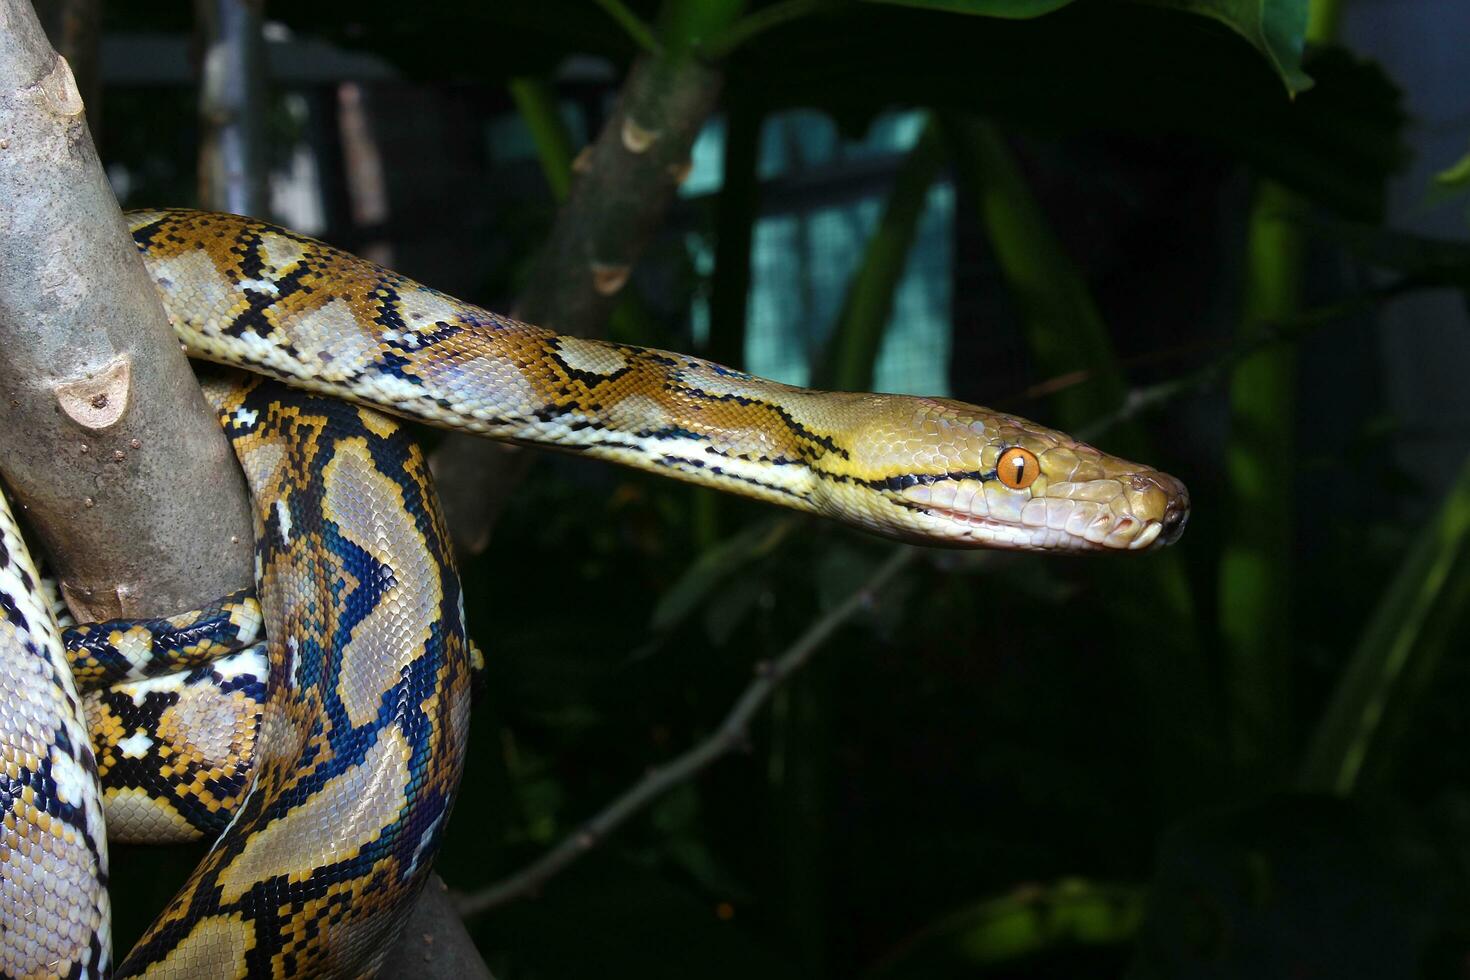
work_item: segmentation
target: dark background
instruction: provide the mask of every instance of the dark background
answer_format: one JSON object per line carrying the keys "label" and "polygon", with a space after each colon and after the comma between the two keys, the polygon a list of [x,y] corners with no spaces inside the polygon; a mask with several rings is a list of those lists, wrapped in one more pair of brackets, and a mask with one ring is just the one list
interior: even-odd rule
{"label": "dark background", "polygon": [[[909,237],[888,264],[897,285],[878,319],[890,336],[867,366],[881,387],[918,385],[1078,431],[1144,395],[1138,415],[1097,435],[1102,448],[1146,458],[1190,485],[1195,515],[1178,547],[1139,559],[925,553],[839,631],[757,719],[740,751],[671,791],[539,892],[470,923],[497,977],[1452,977],[1469,975],[1470,784],[1462,601],[1470,584],[1466,302],[1470,263],[1464,183],[1431,180],[1465,150],[1470,121],[1466,15],[1452,4],[1350,4],[1336,44],[1310,44],[1302,66],[1317,84],[1292,98],[1264,54],[1213,20],[1151,6],[1083,0],[1031,21],[873,4],[818,6],[729,53],[724,97],[696,147],[693,170],[610,328],[619,339],[721,356],[798,383],[840,379],[832,365],[851,330],[864,252],[928,132],[939,149]],[[462,796],[437,870],[469,894],[518,871],[654,766],[707,737],[754,674],[868,578],[893,549],[862,534],[586,461],[545,457],[512,495],[490,544],[464,567],[471,629],[490,660]],[[508,310],[557,208],[507,82],[528,76],[552,85],[574,146],[596,136],[610,110],[636,46],[597,3],[266,5],[273,217],[469,300]],[[107,5],[93,133],[124,207],[198,204],[198,49],[191,10]],[[198,853],[119,847],[114,873],[121,950],[163,903]],[[632,7],[663,32],[676,2]]]}

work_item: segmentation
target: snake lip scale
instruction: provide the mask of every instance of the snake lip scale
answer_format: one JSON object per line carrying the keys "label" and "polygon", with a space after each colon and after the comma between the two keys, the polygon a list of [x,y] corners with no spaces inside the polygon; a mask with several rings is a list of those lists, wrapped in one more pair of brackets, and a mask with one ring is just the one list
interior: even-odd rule
{"label": "snake lip scale", "polygon": [[1188,521],[1189,495],[1180,481],[1018,417],[939,397],[813,391],[772,382],[688,355],[564,336],[477,308],[305,236],[250,218],[182,210],[131,212],[127,221],[177,336],[190,356],[240,369],[204,385],[248,480],[256,531],[256,595],[236,594],[189,614],[61,628],[12,517],[0,497],[0,977],[111,975],[106,838],[145,841],[214,839],[206,857],[118,968],[119,975],[163,977],[372,976],[398,934],[431,866],[457,790],[466,744],[471,681],[484,662],[467,635],[459,577],[424,455],[390,414],[493,438],[591,456],[837,520],[887,537],[941,546],[1123,554],[1150,551],[1176,542]]}

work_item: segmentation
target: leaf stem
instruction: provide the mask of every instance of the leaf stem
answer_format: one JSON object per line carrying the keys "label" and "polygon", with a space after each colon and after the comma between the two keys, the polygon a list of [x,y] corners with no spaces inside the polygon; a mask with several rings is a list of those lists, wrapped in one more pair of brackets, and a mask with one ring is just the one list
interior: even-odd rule
{"label": "leaf stem", "polygon": [[607,13],[642,50],[650,54],[660,54],[661,47],[651,28],[620,0],[594,0]]}
{"label": "leaf stem", "polygon": [[738,20],[719,36],[701,48],[700,54],[709,61],[723,60],[738,48],[760,34],[774,27],[838,6],[841,0],[779,0]]}

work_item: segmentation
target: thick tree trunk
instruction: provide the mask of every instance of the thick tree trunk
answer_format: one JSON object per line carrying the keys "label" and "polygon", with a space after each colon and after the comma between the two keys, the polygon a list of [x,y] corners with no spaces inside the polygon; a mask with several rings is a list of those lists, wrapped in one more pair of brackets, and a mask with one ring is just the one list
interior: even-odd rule
{"label": "thick tree trunk", "polygon": [[205,404],[123,222],[88,134],[81,99],[68,64],[53,52],[26,0],[0,0],[0,201],[0,348],[0,441],[4,474],[23,517],[40,537],[75,613],[84,620],[183,611],[250,583],[252,536],[244,485],[223,433]]}

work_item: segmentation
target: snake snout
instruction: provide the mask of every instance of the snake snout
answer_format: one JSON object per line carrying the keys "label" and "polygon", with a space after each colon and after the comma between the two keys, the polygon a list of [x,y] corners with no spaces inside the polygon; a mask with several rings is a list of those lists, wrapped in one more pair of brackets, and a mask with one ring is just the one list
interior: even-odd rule
{"label": "snake snout", "polygon": [[1159,547],[1170,545],[1177,541],[1184,531],[1190,512],[1190,500],[1188,490],[1181,481],[1165,473],[1150,470],[1133,474],[1131,480],[1135,498],[1146,502],[1144,508],[1153,512],[1143,515],[1159,522],[1160,531],[1153,545]]}

